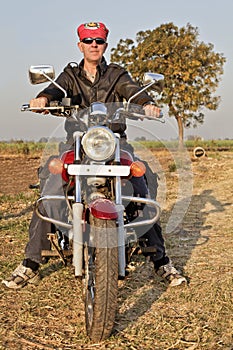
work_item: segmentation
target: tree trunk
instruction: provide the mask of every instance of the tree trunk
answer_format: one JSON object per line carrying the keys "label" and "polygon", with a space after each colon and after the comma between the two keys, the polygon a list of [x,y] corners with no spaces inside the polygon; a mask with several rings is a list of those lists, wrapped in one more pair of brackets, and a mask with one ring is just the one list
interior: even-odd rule
{"label": "tree trunk", "polygon": [[183,125],[182,118],[180,115],[176,115],[175,117],[177,121],[178,127],[178,134],[179,146],[178,146],[180,150],[182,150],[184,145],[184,129]]}
{"label": "tree trunk", "polygon": [[183,123],[181,115],[177,112],[172,103],[169,104],[169,109],[172,113],[173,115],[176,119],[178,126],[178,138],[179,142],[178,146],[179,150],[183,150],[184,142],[184,130]]}

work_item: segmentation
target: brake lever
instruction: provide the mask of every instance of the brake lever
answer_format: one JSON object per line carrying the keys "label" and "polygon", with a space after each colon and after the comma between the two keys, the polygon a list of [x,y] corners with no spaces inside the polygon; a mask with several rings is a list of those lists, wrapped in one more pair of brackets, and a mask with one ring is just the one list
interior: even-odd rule
{"label": "brake lever", "polygon": [[140,118],[141,120],[145,119],[152,120],[162,123],[166,123],[165,122],[164,116],[162,111],[160,111],[160,113],[158,117],[147,116],[144,114],[145,115],[138,113],[132,113],[130,114],[134,117]]}

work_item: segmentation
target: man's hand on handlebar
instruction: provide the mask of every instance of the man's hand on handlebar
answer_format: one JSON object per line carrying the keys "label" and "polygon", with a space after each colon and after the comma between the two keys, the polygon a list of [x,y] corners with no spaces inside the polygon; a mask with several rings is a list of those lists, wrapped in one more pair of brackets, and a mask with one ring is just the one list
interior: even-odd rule
{"label": "man's hand on handlebar", "polygon": [[151,104],[148,104],[143,107],[143,108],[145,112],[145,115],[149,117],[159,118],[161,117],[160,112],[161,112],[160,108],[159,108],[155,105]]}
{"label": "man's hand on handlebar", "polygon": [[41,110],[43,111],[39,110],[45,108],[48,104],[48,99],[45,97],[40,97],[38,98],[32,99],[30,102],[30,107],[33,108],[38,107],[38,110],[34,110],[34,112],[42,114],[47,114],[50,112],[47,110]]}

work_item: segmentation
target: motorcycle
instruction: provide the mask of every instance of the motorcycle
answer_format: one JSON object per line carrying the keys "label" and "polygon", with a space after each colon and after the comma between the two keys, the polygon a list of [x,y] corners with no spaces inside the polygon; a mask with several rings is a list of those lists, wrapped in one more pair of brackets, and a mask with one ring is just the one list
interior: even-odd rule
{"label": "motorcycle", "polygon": [[[155,253],[155,248],[147,247],[143,239],[143,231],[157,222],[160,216],[161,210],[158,202],[150,198],[143,198],[127,191],[131,178],[145,176],[146,167],[144,162],[134,157],[130,151],[121,146],[119,127],[125,127],[127,119],[150,118],[139,112],[139,106],[132,106],[131,101],[135,95],[127,102],[113,106],[98,102],[92,103],[88,110],[80,110],[78,106],[73,106],[65,91],[54,81],[55,75],[53,66],[32,66],[29,71],[29,75],[32,85],[50,81],[64,92],[65,96],[61,102],[52,101],[49,106],[42,109],[23,105],[21,111],[27,111],[48,112],[56,116],[64,117],[79,127],[74,131],[72,145],[58,156],[51,157],[48,166],[50,173],[56,176],[61,176],[64,194],[42,194],[36,203],[36,212],[40,218],[52,224],[57,228],[54,233],[47,234],[53,250],[41,252],[44,257],[59,255],[65,265],[70,261],[74,267],[74,275],[82,280],[85,309],[86,331],[91,340],[96,341],[103,340],[110,336],[113,328],[117,304],[118,280],[125,277],[127,267],[132,257],[135,252],[146,254]],[[57,201],[66,202],[66,218],[61,220],[41,211],[41,205],[52,205]],[[153,86],[160,88],[164,78],[161,74],[145,73],[143,86],[140,92]]]}

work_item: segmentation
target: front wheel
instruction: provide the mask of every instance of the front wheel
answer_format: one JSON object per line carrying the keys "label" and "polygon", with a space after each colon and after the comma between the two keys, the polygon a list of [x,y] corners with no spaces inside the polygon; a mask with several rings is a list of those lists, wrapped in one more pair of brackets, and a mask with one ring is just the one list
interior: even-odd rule
{"label": "front wheel", "polygon": [[90,238],[89,247],[85,247],[84,257],[85,263],[84,293],[85,303],[85,314],[87,335],[94,341],[98,341],[103,340],[109,337],[113,328],[117,304],[118,276],[118,261],[117,232],[116,221],[99,219],[92,216],[90,218]]}

